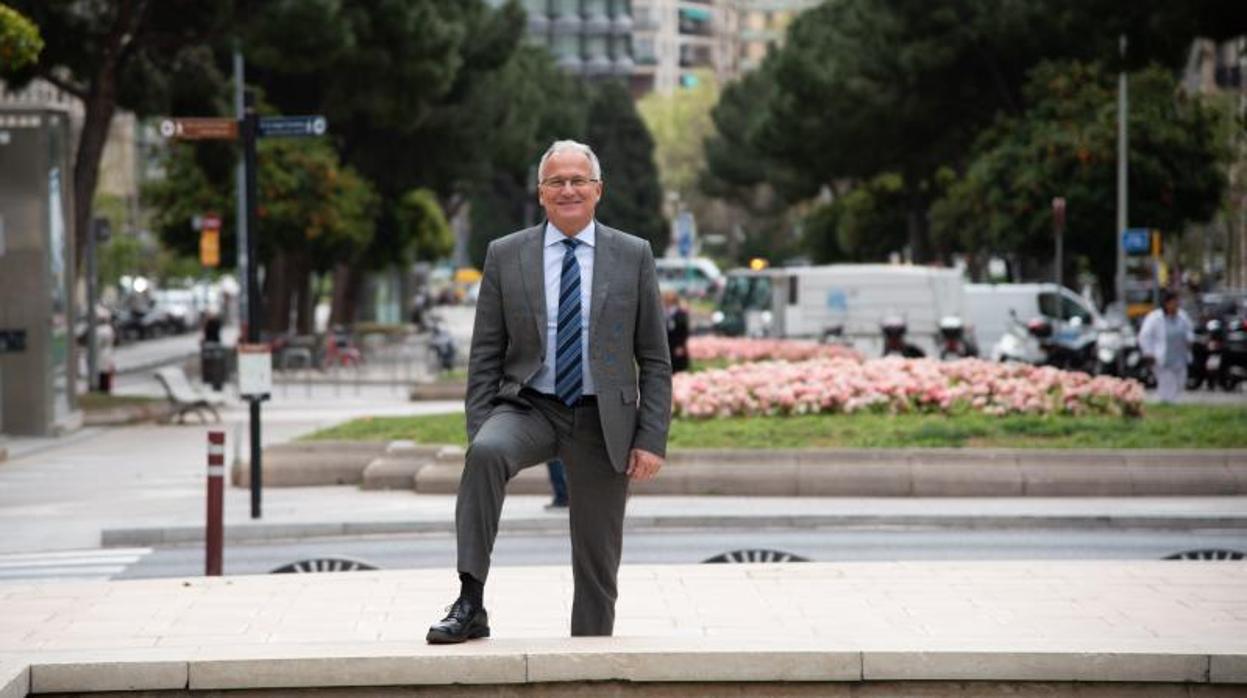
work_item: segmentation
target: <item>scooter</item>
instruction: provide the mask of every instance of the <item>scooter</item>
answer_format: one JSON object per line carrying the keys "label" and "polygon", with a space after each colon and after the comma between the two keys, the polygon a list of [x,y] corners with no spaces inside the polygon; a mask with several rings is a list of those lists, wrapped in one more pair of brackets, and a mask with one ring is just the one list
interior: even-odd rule
{"label": "scooter", "polygon": [[1223,356],[1227,335],[1225,324],[1221,319],[1215,317],[1209,319],[1195,330],[1195,337],[1190,348],[1190,359],[1188,365],[1186,384],[1187,390],[1197,390],[1206,384],[1209,390],[1215,390],[1219,382]]}
{"label": "scooter", "polygon": [[881,324],[881,328],[884,339],[883,356],[900,356],[906,358],[922,358],[926,355],[920,348],[907,342],[905,337],[907,326],[904,320],[897,316],[890,316],[885,318]]}
{"label": "scooter", "polygon": [[1096,375],[1105,375],[1123,378],[1132,378],[1150,388],[1155,386],[1155,378],[1147,362],[1143,361],[1141,352],[1138,346],[1137,337],[1128,323],[1123,321],[1110,323],[1100,329],[1095,340],[1095,350],[1096,358],[1095,371]]}
{"label": "scooter", "polygon": [[940,341],[940,360],[949,360],[978,356],[978,349],[973,342],[967,339],[964,323],[958,316],[946,316],[939,321]]}
{"label": "scooter", "polygon": [[1219,382],[1222,389],[1226,391],[1234,391],[1247,380],[1247,318],[1240,318],[1234,317],[1227,320],[1227,330],[1220,369]]}
{"label": "scooter", "polygon": [[1028,331],[1037,339],[1044,356],[1043,364],[1064,370],[1078,371],[1093,373],[1095,366],[1095,336],[1082,331],[1080,324],[1072,323],[1070,327],[1058,333],[1054,329],[1051,321],[1045,317],[1037,317],[1029,321],[1027,325]]}
{"label": "scooter", "polygon": [[429,345],[431,365],[435,372],[448,372],[454,369],[456,354],[456,347],[454,339],[446,329],[441,317],[429,313],[428,318],[428,325],[430,330]]}

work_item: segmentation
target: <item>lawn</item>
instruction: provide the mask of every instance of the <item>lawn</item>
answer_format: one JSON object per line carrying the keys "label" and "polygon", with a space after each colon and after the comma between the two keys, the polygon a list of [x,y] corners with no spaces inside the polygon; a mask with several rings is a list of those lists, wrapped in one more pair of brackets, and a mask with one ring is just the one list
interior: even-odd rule
{"label": "lawn", "polygon": [[[1143,418],[1097,417],[995,417],[973,414],[955,416],[927,415],[824,414],[782,418],[736,418],[699,421],[678,419],[673,422],[669,444],[671,448],[743,448],[748,449],[837,447],[989,447],[1050,448],[1247,448],[1247,408],[1207,406],[1169,406],[1149,405]],[[463,414],[414,417],[383,417],[358,419],[311,434],[306,439],[384,440],[409,439],[424,443],[466,444]]]}

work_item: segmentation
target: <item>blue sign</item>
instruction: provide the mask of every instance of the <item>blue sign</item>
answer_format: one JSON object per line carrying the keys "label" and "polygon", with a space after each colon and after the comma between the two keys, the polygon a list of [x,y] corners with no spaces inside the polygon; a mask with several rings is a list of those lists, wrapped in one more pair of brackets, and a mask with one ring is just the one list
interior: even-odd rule
{"label": "blue sign", "polygon": [[324,116],[314,115],[312,116],[294,116],[260,117],[258,127],[258,136],[263,137],[315,137],[324,135],[327,130],[327,121]]}
{"label": "blue sign", "polygon": [[1150,250],[1150,230],[1143,228],[1129,228],[1122,231],[1122,243],[1123,249],[1126,254],[1147,254]]}
{"label": "blue sign", "polygon": [[677,216],[676,220],[677,246],[680,256],[687,257],[691,254],[693,245],[694,227],[694,220],[691,212],[687,211],[681,211]]}

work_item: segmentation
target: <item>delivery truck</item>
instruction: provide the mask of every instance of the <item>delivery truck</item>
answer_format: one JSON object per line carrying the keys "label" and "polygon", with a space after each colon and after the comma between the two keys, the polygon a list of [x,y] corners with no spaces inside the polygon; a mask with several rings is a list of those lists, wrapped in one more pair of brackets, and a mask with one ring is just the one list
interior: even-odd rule
{"label": "delivery truck", "polygon": [[906,322],[909,341],[931,356],[938,356],[937,342],[940,320],[948,316],[965,318],[964,284],[961,272],[954,269],[903,265],[871,264],[842,264],[834,265],[776,268],[757,270],[735,270],[729,273],[713,319],[717,333],[738,336],[820,339],[837,338],[871,357],[882,354],[881,322],[889,316],[898,316]]}

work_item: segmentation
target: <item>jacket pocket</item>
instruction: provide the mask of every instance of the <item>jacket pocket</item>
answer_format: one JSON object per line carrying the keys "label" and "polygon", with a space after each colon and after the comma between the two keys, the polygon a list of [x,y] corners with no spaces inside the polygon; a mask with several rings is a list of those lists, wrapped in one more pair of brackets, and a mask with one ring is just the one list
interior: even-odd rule
{"label": "jacket pocket", "polygon": [[638,394],[636,389],[621,388],[620,391],[621,399],[623,404],[636,406],[638,403]]}

